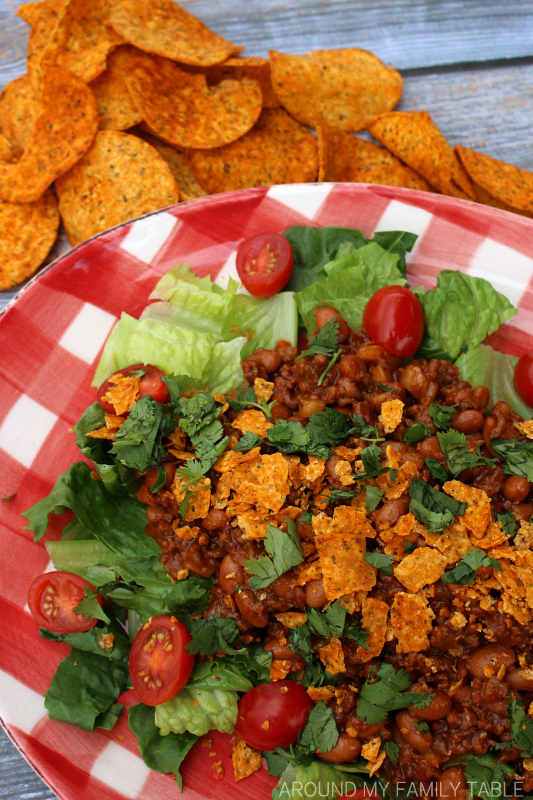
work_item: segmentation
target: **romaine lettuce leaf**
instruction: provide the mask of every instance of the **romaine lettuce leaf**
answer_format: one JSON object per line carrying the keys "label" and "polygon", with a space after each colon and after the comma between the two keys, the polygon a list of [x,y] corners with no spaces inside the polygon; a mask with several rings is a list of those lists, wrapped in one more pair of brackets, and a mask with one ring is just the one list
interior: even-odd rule
{"label": "romaine lettuce leaf", "polygon": [[437,289],[417,293],[424,310],[426,333],[431,337],[455,359],[465,344],[470,348],[479,344],[491,333],[516,314],[517,310],[504,295],[495,290],[489,282],[481,278],[473,277],[456,270],[443,270],[437,278]]}
{"label": "romaine lettuce leaf", "polygon": [[297,340],[298,317],[294,293],[286,291],[275,295],[269,298],[255,298],[240,294],[233,297],[229,304],[221,335],[223,340],[227,341],[244,336],[247,341],[241,352],[241,358],[245,358],[258,348],[273,349],[278,341],[284,340],[290,342],[294,346]]}
{"label": "romaine lettuce leaf", "polygon": [[491,409],[494,402],[501,401],[508,403],[512,410],[519,414],[527,420],[533,418],[533,409],[520,398],[514,386],[514,370],[519,357],[498,352],[488,345],[480,344],[474,347],[469,347],[468,351],[460,355],[455,364],[459,368],[462,379],[469,382],[475,387],[482,385],[489,389],[491,397],[488,409]]}
{"label": "romaine lettuce leaf", "polygon": [[162,738],[159,728],[154,723],[155,709],[143,704],[139,704],[128,708],[128,722],[130,729],[137,738],[140,753],[146,765],[150,768],[160,772],[173,774],[180,790],[182,789],[182,778],[179,771],[181,764],[198,737],[188,732],[179,735],[171,733]]}
{"label": "romaine lettuce leaf", "polygon": [[171,300],[175,287],[185,282],[205,292],[213,293],[223,295],[225,291],[212,281],[209,275],[203,277],[197,276],[191,269],[189,264],[177,265],[166,272],[159,280],[151,294],[149,299]]}
{"label": "romaine lettuce leaf", "polygon": [[197,736],[205,735],[210,730],[217,730],[227,733],[232,733],[237,720],[239,695],[235,691],[220,689],[209,690],[204,688],[198,689],[188,686],[180,691],[178,695],[166,702],[156,706],[155,723],[161,730],[161,734],[165,736],[171,732],[181,734],[187,731]]}
{"label": "romaine lettuce leaf", "polygon": [[310,333],[317,331],[314,313],[315,308],[326,305],[335,307],[354,331],[361,327],[364,308],[371,296],[380,288],[387,285],[407,285],[398,267],[399,255],[389,253],[374,242],[341,257],[338,261],[330,261],[325,268],[327,276],[296,294],[298,309]]}
{"label": "romaine lettuce leaf", "polygon": [[241,349],[246,340],[241,336],[230,341],[225,341],[215,344],[200,380],[198,388],[208,387],[211,393],[218,393],[227,394],[242,385],[243,375],[241,360],[244,356]]}
{"label": "romaine lettuce leaf", "polygon": [[128,355],[128,349],[131,338],[139,323],[138,320],[123,312],[120,319],[113,328],[107,340],[101,357],[93,378],[91,385],[98,388],[108,377],[118,370],[135,362],[130,361]]}
{"label": "romaine lettuce leaf", "polygon": [[188,375],[193,378],[200,378],[207,363],[217,338],[214,334],[202,333],[184,327],[149,319],[141,319],[131,337],[128,348],[128,363],[135,363],[152,364],[163,370],[166,374],[175,375]]}

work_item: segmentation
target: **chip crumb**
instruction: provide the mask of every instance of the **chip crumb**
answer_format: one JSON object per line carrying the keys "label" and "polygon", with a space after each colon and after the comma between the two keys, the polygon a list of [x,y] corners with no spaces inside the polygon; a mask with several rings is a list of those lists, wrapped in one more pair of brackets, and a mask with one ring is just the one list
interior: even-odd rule
{"label": "chip crumb", "polygon": [[[235,735],[234,743],[232,753],[232,758],[235,780],[238,781],[250,776],[261,767],[262,757],[262,753],[250,747],[239,737]],[[266,721],[266,728],[268,728],[268,721]],[[265,728],[265,722],[261,727]]]}
{"label": "chip crumb", "polygon": [[404,404],[401,400],[397,399],[382,402],[379,418],[384,427],[384,430],[386,434],[394,432],[402,420]]}
{"label": "chip crumb", "polygon": [[467,504],[467,508],[464,516],[456,518],[465,525],[465,526],[477,539],[481,539],[485,533],[491,519],[491,514],[490,499],[485,492],[472,486],[468,486],[457,480],[447,481],[443,486],[443,491],[457,500]]}
{"label": "chip crumb", "polygon": [[467,620],[465,616],[460,612],[456,611],[451,616],[449,619],[450,623],[455,630],[459,630],[467,625]]}
{"label": "chip crumb", "polygon": [[254,381],[254,391],[259,403],[263,400],[268,403],[272,396],[274,389],[274,383],[267,381],[263,378],[257,377]]}
{"label": "chip crumb", "polygon": [[261,724],[261,728],[265,730],[268,730],[270,724],[268,719],[267,719]]}
{"label": "chip crumb", "polygon": [[283,679],[288,675],[291,670],[292,664],[292,659],[273,659],[270,666],[270,677],[271,681],[275,682]]}
{"label": "chip crumb", "polygon": [[381,739],[378,735],[370,741],[364,744],[361,751],[361,756],[368,761],[373,763],[377,761],[379,752],[381,747]]}
{"label": "chip crumb", "polygon": [[330,637],[326,645],[320,647],[318,651],[320,659],[328,671],[334,674],[339,674],[345,672],[345,660],[341,642],[339,638],[335,637]]}
{"label": "chip crumb", "polygon": [[429,640],[428,635],[431,631],[431,623],[435,616],[424,595],[400,592],[396,592],[391,610],[391,621],[393,630],[398,642],[397,651],[401,653],[419,652],[429,647]]}

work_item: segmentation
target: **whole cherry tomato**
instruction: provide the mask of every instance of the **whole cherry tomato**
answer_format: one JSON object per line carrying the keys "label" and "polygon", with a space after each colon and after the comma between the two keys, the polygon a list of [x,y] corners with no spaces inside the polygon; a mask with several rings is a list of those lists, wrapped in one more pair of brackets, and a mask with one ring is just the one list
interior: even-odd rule
{"label": "whole cherry tomato", "polygon": [[293,268],[293,253],[291,245],[285,237],[276,233],[263,233],[244,240],[238,247],[236,259],[237,272],[246,289],[254,296],[261,297],[269,297],[280,291],[288,282],[291,276]]}
{"label": "whole cherry tomato", "polygon": [[97,401],[102,408],[107,412],[112,414],[116,413],[113,405],[103,399],[111,385],[110,380],[113,376],[119,374],[125,377],[138,370],[142,370],[146,373],[141,376],[139,386],[139,398],[149,395],[156,401],[162,403],[167,403],[170,399],[170,394],[165,384],[161,379],[165,374],[162,370],[152,365],[134,364],[117,371],[101,384],[97,393]]}
{"label": "whole cherry tomato", "polygon": [[190,634],[186,627],[174,617],[166,616],[155,616],[143,625],[135,637],[130,653],[129,670],[132,684],[141,702],[152,707],[169,700],[179,693],[189,680],[195,661],[194,656],[184,649],[191,640]]}
{"label": "whole cherry tomato", "polygon": [[[28,605],[32,615],[39,625],[53,632],[66,634],[84,632],[93,628],[97,622],[96,618],[85,619],[83,614],[76,614],[74,610],[84,597],[84,587],[93,591],[94,587],[82,578],[72,573],[59,571],[41,574],[31,583],[28,593]],[[101,606],[103,602],[99,596],[98,600]]]}
{"label": "whole cherry tomato", "polygon": [[392,285],[384,287],[375,292],[368,302],[363,313],[363,321],[365,329],[371,338],[388,354],[403,357],[413,356],[419,348],[424,332],[424,318],[422,306],[415,295],[405,287]]}
{"label": "whole cherry tomato", "polygon": [[533,406],[533,349],[520,358],[515,368],[514,377],[515,386],[518,393],[524,402],[530,406]]}
{"label": "whole cherry tomato", "polygon": [[239,737],[253,747],[264,750],[272,750],[276,747],[284,748],[296,743],[299,732],[305,725],[312,703],[305,689],[299,684],[288,681],[279,681],[258,686],[245,693],[238,706],[238,717],[235,729]]}

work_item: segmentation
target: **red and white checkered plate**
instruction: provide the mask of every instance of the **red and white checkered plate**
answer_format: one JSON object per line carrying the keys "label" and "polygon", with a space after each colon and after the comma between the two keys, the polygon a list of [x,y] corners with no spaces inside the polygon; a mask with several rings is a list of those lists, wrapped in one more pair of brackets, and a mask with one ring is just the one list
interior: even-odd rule
{"label": "red and white checkered plate", "polygon": [[[0,505],[0,716],[22,753],[62,800],[170,800],[180,795],[173,778],[149,770],[141,759],[124,714],[112,732],[86,732],[68,724],[48,720],[42,698],[60,660],[69,652],[68,646],[41,639],[26,606],[27,588],[34,577],[51,567],[43,541],[35,545],[20,513],[49,492],[59,474],[79,457],[69,429],[95,397],[90,382],[104,342],[122,310],[138,317],[159,277],[177,263],[189,263],[199,275],[210,275],[223,285],[228,275],[236,276],[235,253],[240,240],[262,231],[282,231],[291,225],[355,227],[370,237],[375,230],[408,230],[420,236],[407,264],[410,284],[433,287],[440,270],[453,268],[487,279],[519,308],[519,313],[489,340],[500,351],[520,355],[533,347],[533,221],[484,206],[432,194],[380,186],[344,184],[314,184],[251,189],[203,198],[143,217],[95,237],[59,259],[28,284],[0,318],[0,497],[16,496]],[[231,768],[231,737],[214,734],[212,748],[196,744],[183,766],[184,800],[216,797],[267,800],[276,781],[263,770],[236,785]],[[65,517],[52,517],[48,538],[59,538]],[[217,780],[212,763],[223,760],[225,776]],[[122,698],[127,706],[137,702],[132,690]]]}

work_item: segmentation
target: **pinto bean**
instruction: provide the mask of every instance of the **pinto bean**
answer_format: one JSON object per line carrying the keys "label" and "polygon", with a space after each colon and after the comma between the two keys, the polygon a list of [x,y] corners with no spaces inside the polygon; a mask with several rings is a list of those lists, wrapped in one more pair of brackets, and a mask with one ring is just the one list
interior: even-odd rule
{"label": "pinto bean", "polygon": [[265,371],[268,373],[274,372],[280,368],[282,361],[280,353],[276,351],[259,348],[254,352],[254,357],[259,364],[264,367]]}
{"label": "pinto bean", "polygon": [[[512,688],[518,691],[524,691],[533,692],[533,670],[529,669],[523,669],[513,668],[507,673],[506,677]],[[530,672],[532,676],[528,676]]]}
{"label": "pinto bean", "polygon": [[289,646],[283,638],[281,642],[277,639],[275,638],[265,641],[263,648],[264,652],[272,652],[273,659],[292,659],[296,657],[296,653]]}
{"label": "pinto bean", "polygon": [[452,416],[452,428],[466,435],[482,430],[484,422],[484,417],[481,412],[474,410],[465,410],[457,413]]}
{"label": "pinto bean", "polygon": [[513,503],[519,503],[525,500],[530,491],[530,485],[528,481],[525,477],[514,475],[506,479],[503,488],[503,493],[506,499]]}
{"label": "pinto bean", "polygon": [[[167,489],[172,484],[176,468],[176,462],[163,462],[162,466],[166,474],[166,479],[164,484],[160,489]],[[145,483],[151,490],[156,482],[158,477],[159,471],[157,467],[149,467],[145,473]]]}
{"label": "pinto bean", "polygon": [[224,527],[229,522],[225,511],[221,509],[211,508],[202,522],[202,526],[207,530],[216,530]]}
{"label": "pinto bean", "polygon": [[362,720],[354,713],[347,719],[346,728],[352,729],[360,740],[370,739],[378,735],[382,727],[380,723],[371,724]]}
{"label": "pinto bean", "polygon": [[469,794],[468,785],[462,769],[458,764],[445,770],[441,775],[438,785],[438,800],[467,800]]}
{"label": "pinto bean", "polygon": [[261,602],[256,600],[252,591],[247,589],[236,591],[235,598],[235,602],[245,620],[254,626],[260,628],[268,627],[269,619],[269,615],[266,607]]}
{"label": "pinto bean", "polygon": [[450,697],[443,692],[437,691],[430,704],[424,708],[416,708],[412,705],[408,707],[408,710],[416,717],[424,720],[433,721],[443,718],[448,714],[452,707],[452,701]]}
{"label": "pinto bean", "polygon": [[410,363],[402,372],[400,379],[400,383],[415,399],[420,400],[426,395],[430,384],[429,380],[420,367]]}
{"label": "pinto bean", "polygon": [[438,460],[441,464],[446,464],[446,458],[441,448],[439,440],[437,436],[430,436],[423,440],[420,444],[418,449],[418,453],[425,458],[432,458]]}
{"label": "pinto bean", "polygon": [[364,361],[356,356],[351,354],[347,355],[342,355],[338,365],[339,371],[343,376],[348,378],[353,381],[360,381],[366,373],[366,366]]}
{"label": "pinto bean", "polygon": [[226,555],[222,561],[220,567],[219,578],[222,588],[226,594],[233,595],[237,586],[245,584],[245,575],[244,568],[232,559],[231,555]]}
{"label": "pinto bean", "polygon": [[316,323],[319,332],[326,324],[334,318],[339,323],[338,339],[339,342],[344,342],[348,338],[349,332],[349,328],[345,320],[342,318],[337,310],[331,307],[322,307],[317,310],[316,315]]}
{"label": "pinto bean", "polygon": [[495,644],[489,644],[475,650],[466,661],[466,666],[469,672],[477,678],[485,678],[491,676],[486,674],[485,667],[497,674],[502,666],[508,671],[516,661],[516,655],[513,648],[500,646]]}
{"label": "pinto bean", "polygon": [[408,512],[410,497],[407,495],[401,498],[390,500],[385,502],[382,507],[373,514],[373,521],[376,527],[381,530],[395,525],[400,517]]}
{"label": "pinto bean", "polygon": [[329,751],[317,754],[319,759],[331,763],[343,763],[354,760],[359,756],[362,746],[359,739],[351,737],[345,732],[341,732],[335,747]]}
{"label": "pinto bean", "polygon": [[432,736],[430,732],[420,732],[414,724],[418,722],[417,718],[407,710],[402,710],[396,714],[395,721],[401,733],[409,745],[419,752],[424,753],[428,751],[431,747],[432,741]]}
{"label": "pinto bean", "polygon": [[308,582],[305,586],[305,598],[306,604],[313,608],[321,608],[326,604],[327,600],[324,589],[322,579],[316,579]]}

